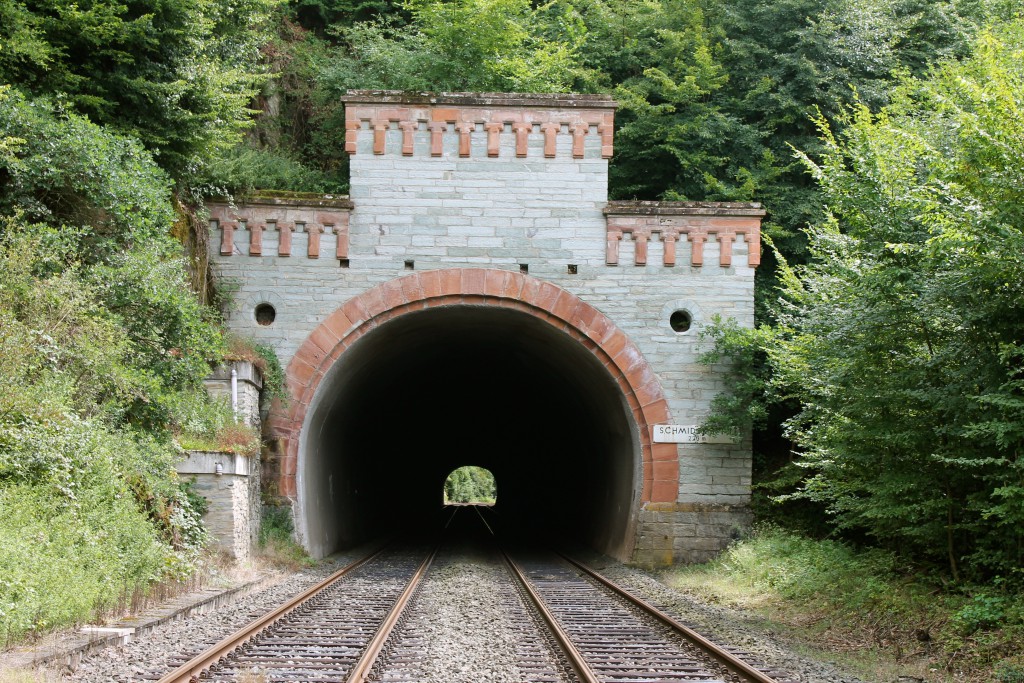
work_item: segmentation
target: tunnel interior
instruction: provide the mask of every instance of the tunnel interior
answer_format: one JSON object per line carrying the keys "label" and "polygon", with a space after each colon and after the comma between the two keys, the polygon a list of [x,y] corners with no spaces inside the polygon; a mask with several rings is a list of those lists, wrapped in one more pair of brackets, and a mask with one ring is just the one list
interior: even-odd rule
{"label": "tunnel interior", "polygon": [[385,322],[364,335],[341,355],[321,382],[308,411],[300,443],[298,526],[303,542],[313,556],[322,556],[383,534],[400,532],[436,515],[446,477],[457,467],[471,463],[492,471],[500,494],[495,509],[506,527],[530,535],[568,539],[621,558],[631,551],[629,533],[642,473],[636,429],[621,391],[597,357],[568,334],[525,312],[489,305],[450,305],[411,312]]}

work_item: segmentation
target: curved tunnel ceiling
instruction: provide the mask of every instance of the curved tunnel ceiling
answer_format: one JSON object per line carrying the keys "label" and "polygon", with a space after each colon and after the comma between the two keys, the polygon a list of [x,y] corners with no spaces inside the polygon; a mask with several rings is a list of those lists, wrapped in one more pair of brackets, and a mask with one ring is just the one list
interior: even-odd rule
{"label": "curved tunnel ceiling", "polygon": [[299,465],[300,529],[310,553],[320,556],[378,534],[404,528],[428,517],[441,505],[443,484],[450,471],[462,465],[477,465],[493,471],[500,494],[497,508],[505,522],[535,534],[562,533],[612,555],[625,556],[640,471],[638,446],[624,397],[598,359],[568,335],[529,314],[496,306],[453,305],[412,312],[391,320],[361,337],[334,365],[318,389],[304,425]]}

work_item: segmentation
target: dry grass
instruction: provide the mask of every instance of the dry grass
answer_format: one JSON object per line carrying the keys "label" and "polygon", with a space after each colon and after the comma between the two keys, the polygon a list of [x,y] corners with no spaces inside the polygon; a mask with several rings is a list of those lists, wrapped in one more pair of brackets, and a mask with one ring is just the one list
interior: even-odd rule
{"label": "dry grass", "polygon": [[252,341],[234,334],[229,333],[224,336],[227,347],[225,355],[225,359],[231,361],[247,361],[252,363],[259,371],[262,375],[266,375],[268,370],[268,364],[265,358],[261,355],[256,350]]}
{"label": "dry grass", "polygon": [[0,683],[56,683],[61,679],[57,675],[44,669],[14,669],[0,668]]}
{"label": "dry grass", "polygon": [[281,538],[274,535],[263,539],[257,551],[257,561],[271,568],[288,572],[293,572],[303,568],[315,565],[316,561],[310,558],[302,547],[289,538]]}

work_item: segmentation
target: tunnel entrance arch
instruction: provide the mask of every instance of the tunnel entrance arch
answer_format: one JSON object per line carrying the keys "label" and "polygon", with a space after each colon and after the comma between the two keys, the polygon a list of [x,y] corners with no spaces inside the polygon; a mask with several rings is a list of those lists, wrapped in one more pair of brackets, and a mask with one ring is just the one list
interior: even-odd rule
{"label": "tunnel entrance arch", "polygon": [[418,520],[436,500],[435,477],[469,460],[487,467],[505,484],[499,509],[524,527],[565,530],[602,551],[627,559],[632,551],[636,515],[645,502],[674,502],[678,489],[678,460],[672,444],[651,444],[650,426],[670,419],[660,383],[633,342],[603,314],[568,291],[538,279],[510,271],[458,268],[417,273],[381,284],[346,302],[312,332],[287,367],[289,404],[272,412],[270,427],[282,447],[278,491],[293,500],[300,540],[317,557],[392,526]]}

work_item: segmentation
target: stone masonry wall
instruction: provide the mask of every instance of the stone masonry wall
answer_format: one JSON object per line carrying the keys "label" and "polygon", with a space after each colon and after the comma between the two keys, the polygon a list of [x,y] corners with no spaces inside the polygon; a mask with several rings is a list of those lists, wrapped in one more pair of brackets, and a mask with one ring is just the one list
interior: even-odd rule
{"label": "stone masonry wall", "polygon": [[185,461],[176,466],[179,476],[184,480],[194,479],[196,492],[207,500],[208,508],[203,521],[214,542],[214,546],[233,559],[243,560],[250,557],[258,531],[259,509],[259,496],[258,459],[230,453],[193,451],[188,453]]}
{"label": "stone masonry wall", "polygon": [[[228,323],[233,329],[274,345],[284,366],[315,327],[346,301],[375,286],[415,270],[479,267],[524,271],[567,290],[606,315],[635,342],[659,378],[675,424],[700,424],[714,396],[725,388],[721,369],[697,364],[699,327],[717,314],[752,326],[754,269],[759,261],[758,205],[607,202],[607,176],[614,102],[601,96],[402,96],[391,93],[352,93],[346,99],[351,175],[350,198],[328,198],[315,205],[266,199],[238,207],[212,205],[213,263],[219,279],[238,285]],[[735,530],[749,523],[750,443],[734,444],[678,444],[679,484],[676,501],[651,503],[639,511],[634,560],[643,564],[706,560],[729,541]],[[675,332],[668,320],[678,310],[688,311],[694,323],[687,332]],[[257,321],[257,307],[268,304],[275,310],[273,322]]]}
{"label": "stone masonry wall", "polygon": [[[261,491],[261,471],[259,458],[220,452],[190,451],[176,469],[182,479],[195,481],[195,490],[208,501],[208,509],[203,521],[217,548],[233,559],[245,559],[249,557],[257,541],[260,529]],[[260,427],[260,396],[262,381],[259,371],[249,361],[238,361],[217,368],[204,382],[208,395],[217,399],[231,402],[231,368],[235,369],[236,374],[238,415],[250,426]]]}

